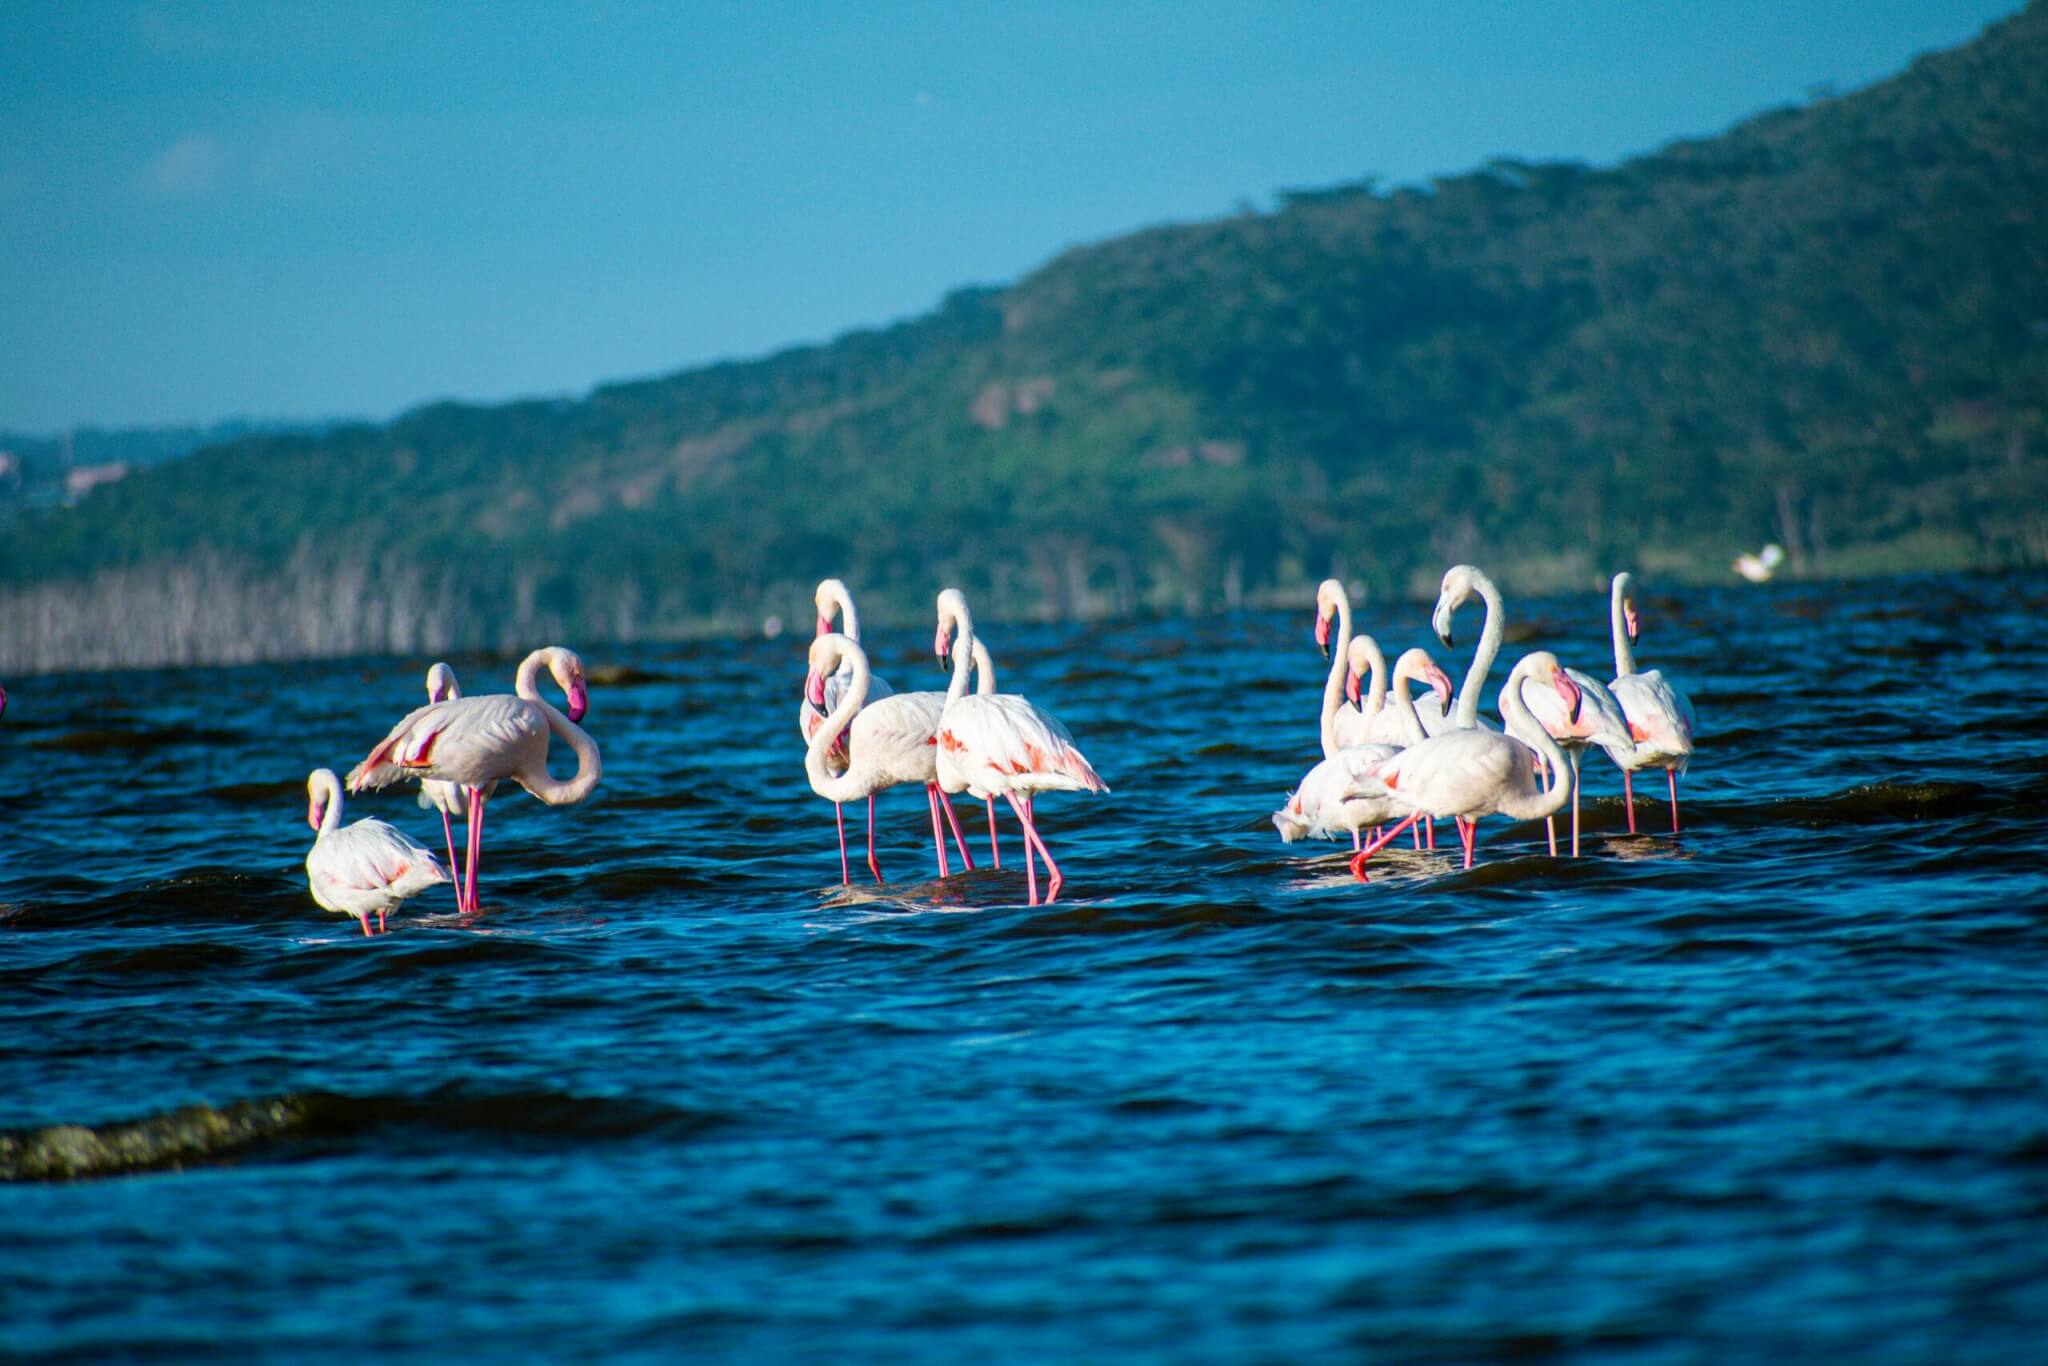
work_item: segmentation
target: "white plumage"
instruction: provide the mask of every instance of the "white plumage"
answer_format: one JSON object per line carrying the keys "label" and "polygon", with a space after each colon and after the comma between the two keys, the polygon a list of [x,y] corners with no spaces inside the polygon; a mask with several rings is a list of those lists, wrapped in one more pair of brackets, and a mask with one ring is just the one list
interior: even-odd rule
{"label": "white plumage", "polygon": [[368,935],[370,916],[374,914],[382,931],[386,914],[410,896],[452,879],[433,854],[384,821],[368,817],[343,828],[340,824],[343,802],[339,780],[330,769],[316,769],[308,778],[308,823],[319,833],[304,862],[312,896],[323,909],[355,916]]}

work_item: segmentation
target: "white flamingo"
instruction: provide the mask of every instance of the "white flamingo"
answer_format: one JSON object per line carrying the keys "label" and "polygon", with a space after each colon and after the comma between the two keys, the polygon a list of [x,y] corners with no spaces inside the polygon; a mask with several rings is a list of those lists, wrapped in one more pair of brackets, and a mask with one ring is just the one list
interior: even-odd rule
{"label": "white flamingo", "polygon": [[[1340,579],[1330,578],[1319,584],[1316,600],[1315,641],[1331,665],[1325,697],[1334,689],[1349,658],[1353,639],[1353,619],[1347,591]],[[1333,713],[1326,706],[1319,726],[1325,758],[1342,748],[1366,742],[1370,715],[1365,704],[1354,700],[1339,705]],[[1385,663],[1382,656],[1376,671],[1369,705],[1377,709],[1384,700]],[[1333,618],[1337,626],[1334,650],[1330,637]],[[1377,653],[1376,642],[1371,647]]]}
{"label": "white flamingo", "polygon": [[[1572,779],[1562,751],[1533,718],[1521,693],[1525,680],[1551,685],[1565,702],[1567,714],[1576,715],[1579,690],[1551,653],[1538,650],[1520,660],[1500,693],[1500,707],[1510,723],[1525,726],[1536,738],[1535,748],[1508,735],[1478,728],[1444,731],[1381,762],[1359,778],[1347,797],[1391,795],[1411,814],[1352,857],[1353,872],[1365,881],[1365,863],[1405,828],[1425,816],[1455,819],[1465,851],[1464,867],[1472,867],[1478,818],[1497,813],[1515,820],[1534,820],[1554,814],[1569,799]],[[1538,775],[1539,756],[1552,780],[1547,789]]]}
{"label": "white flamingo", "polygon": [[[468,911],[463,884],[452,838],[452,819],[467,820],[469,809],[466,792],[459,784],[433,779],[423,779],[420,783],[419,803],[422,807],[439,811],[443,824],[450,871],[458,900],[458,911]],[[427,672],[426,687],[429,703],[455,700],[463,696],[452,667],[444,662],[435,662]]]}
{"label": "white flamingo", "polygon": [[379,932],[385,928],[386,914],[405,899],[432,886],[453,880],[430,852],[387,823],[370,817],[341,828],[343,801],[339,782],[331,769],[314,769],[308,779],[308,823],[318,834],[305,862],[312,897],[324,909],[356,916],[366,936],[370,934],[369,915],[376,914]]}
{"label": "white flamingo", "polygon": [[[874,846],[873,796],[888,787],[915,782],[925,786],[940,878],[949,876],[941,818],[941,807],[967,870],[974,868],[949,800],[940,793],[936,780],[936,732],[949,694],[934,692],[898,693],[878,701],[868,701],[871,672],[864,649],[844,634],[830,633],[816,638],[810,648],[805,697],[817,706],[828,700],[828,680],[843,673],[849,682],[806,744],[805,770],[814,792],[837,805],[864,797],[869,800],[868,865],[877,882],[883,881]],[[842,828],[842,881],[851,882]],[[983,682],[992,691],[992,662]],[[977,660],[987,664],[987,651],[977,650]],[[840,766],[831,761],[835,754],[845,758]]]}
{"label": "white flamingo", "polygon": [[[580,802],[597,786],[602,773],[598,746],[576,723],[588,711],[583,662],[575,653],[561,647],[545,647],[530,653],[517,669],[514,695],[489,695],[432,703],[407,715],[348,775],[349,792],[382,788],[400,781],[434,778],[465,786],[469,813],[465,903],[472,912],[478,907],[477,885],[486,803],[500,781],[509,779],[552,807]],[[559,781],[549,774],[546,763],[550,735],[560,735],[578,758],[574,777]],[[539,695],[538,674],[545,666],[567,695],[567,716]]]}
{"label": "white flamingo", "polygon": [[1035,826],[1034,798],[1041,791],[1109,791],[1058,719],[1017,694],[966,693],[966,677],[973,655],[974,629],[964,596],[955,588],[939,593],[935,650],[942,663],[950,659],[954,677],[937,736],[937,778],[943,792],[969,791],[978,801],[1002,795],[1016,813],[1024,831],[1029,904],[1038,905],[1033,850],[1050,873],[1045,905],[1053,902],[1064,879]]}
{"label": "white flamingo", "polygon": [[[1580,758],[1589,746],[1598,745],[1619,763],[1635,749],[1621,708],[1607,687],[1594,677],[1574,668],[1564,669],[1579,691],[1581,703],[1576,717],[1568,716],[1564,703],[1556,691],[1539,691],[1523,698],[1538,726],[1552,738],[1567,757],[1573,774],[1571,834],[1571,855],[1580,857]],[[1507,732],[1533,747],[1536,742],[1533,735],[1511,723]],[[1551,856],[1556,856],[1555,817],[1545,818]]]}
{"label": "white flamingo", "polygon": [[[1361,832],[1404,813],[1408,809],[1385,794],[1348,796],[1357,777],[1398,752],[1404,745],[1370,742],[1340,749],[1310,769],[1272,819],[1284,842],[1291,843],[1305,836],[1333,837],[1340,831],[1350,831],[1354,850],[1361,848]],[[1451,694],[1449,679],[1419,647],[1405,652],[1395,664],[1390,713],[1404,728],[1404,744],[1422,743],[1425,737],[1408,688],[1411,681],[1428,682],[1444,702]]]}
{"label": "white flamingo", "polygon": [[1680,832],[1676,777],[1687,769],[1694,747],[1695,714],[1690,700],[1655,669],[1637,673],[1632,648],[1640,634],[1640,622],[1634,606],[1632,576],[1624,571],[1613,578],[1611,590],[1611,627],[1617,677],[1609,686],[1626,720],[1634,748],[1627,755],[1615,754],[1615,762],[1623,770],[1629,832],[1636,833],[1631,774],[1637,769],[1660,766],[1666,769],[1670,800],[1672,834]]}
{"label": "white flamingo", "polygon": [[[835,617],[843,620],[843,633],[857,643],[861,640],[859,618],[849,590],[841,579],[827,578],[819,582],[814,593],[814,605],[817,615],[815,638],[833,632]],[[807,745],[823,721],[825,712],[835,706],[851,682],[850,668],[843,667],[826,680],[825,703],[814,706],[806,691],[799,708],[800,735]],[[894,694],[894,688],[880,677],[870,677],[869,701],[878,701]],[[841,843],[843,883],[851,880],[846,863],[843,811],[835,802],[835,817]],[[835,771],[844,766],[845,754],[836,749],[827,757]],[[870,798],[868,815],[871,828],[874,820],[873,803]]]}
{"label": "white flamingo", "polygon": [[1498,653],[1504,633],[1504,611],[1501,595],[1489,577],[1472,565],[1460,564],[1445,572],[1431,624],[1445,648],[1454,648],[1453,625],[1456,609],[1476,595],[1484,602],[1485,614],[1481,634],[1471,663],[1460,686],[1455,707],[1448,710],[1428,696],[1418,700],[1417,710],[1426,731],[1432,737],[1448,729],[1467,729],[1480,726],[1495,730],[1493,724],[1478,717],[1478,705],[1488,675]]}

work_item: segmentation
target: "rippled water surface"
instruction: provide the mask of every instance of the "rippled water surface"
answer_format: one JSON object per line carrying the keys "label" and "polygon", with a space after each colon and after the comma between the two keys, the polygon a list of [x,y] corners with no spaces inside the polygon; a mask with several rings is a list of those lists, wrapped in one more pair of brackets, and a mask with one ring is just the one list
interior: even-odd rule
{"label": "rippled water surface", "polygon": [[[52,1125],[159,1120],[184,1148],[136,1139],[137,1160],[177,1164],[103,1179],[0,1183],[0,1318],[7,1350],[93,1354],[222,1345],[239,1354],[770,1355],[1450,1359],[1577,1350],[1625,1361],[1822,1351],[1870,1359],[2016,1359],[2048,1340],[2048,629],[2040,580],[1955,579],[1648,596],[1641,656],[1689,689],[1701,717],[1683,836],[1622,834],[1618,772],[1588,761],[1588,858],[1553,862],[1534,828],[1485,822],[1476,870],[1406,852],[1361,887],[1333,844],[1280,845],[1267,816],[1317,753],[1310,611],[1085,628],[985,624],[1006,685],[1058,711],[1116,792],[1041,801],[1042,826],[1069,879],[1060,905],[1027,909],[1008,816],[1004,867],[936,882],[921,795],[882,798],[884,885],[841,889],[829,809],[805,787],[794,726],[802,641],[586,650],[606,779],[591,804],[552,811],[513,791],[494,804],[480,918],[430,893],[374,940],[311,904],[303,878],[305,772],[350,764],[422,697],[423,659],[11,680],[0,763],[0,1129],[47,1146]],[[1536,644],[1608,677],[1604,596],[1510,600],[1507,663]],[[926,628],[870,632],[879,668],[900,686],[939,686]],[[1358,616],[1390,649],[1427,641],[1427,607],[1362,605]],[[350,803],[438,843],[437,823],[395,791]],[[456,660],[470,692],[508,688],[510,661]]]}

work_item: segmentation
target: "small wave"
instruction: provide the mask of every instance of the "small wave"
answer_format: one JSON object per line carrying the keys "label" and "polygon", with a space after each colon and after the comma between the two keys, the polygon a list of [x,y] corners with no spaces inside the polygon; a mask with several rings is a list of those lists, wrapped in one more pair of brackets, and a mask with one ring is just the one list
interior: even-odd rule
{"label": "small wave", "polygon": [[480,1094],[444,1087],[425,1096],[351,1096],[322,1092],[296,1093],[231,1103],[223,1107],[187,1106],[135,1120],[96,1125],[58,1124],[0,1134],[0,1181],[74,1181],[219,1164],[286,1142],[348,1142],[401,1129],[525,1139],[629,1140],[687,1138],[732,1121],[727,1114],[643,1100],[532,1091]]}
{"label": "small wave", "polygon": [[239,733],[216,729],[171,726],[144,730],[89,729],[72,731],[31,742],[31,748],[85,753],[93,753],[111,750],[149,750],[181,745],[224,744],[240,744],[246,738]]}

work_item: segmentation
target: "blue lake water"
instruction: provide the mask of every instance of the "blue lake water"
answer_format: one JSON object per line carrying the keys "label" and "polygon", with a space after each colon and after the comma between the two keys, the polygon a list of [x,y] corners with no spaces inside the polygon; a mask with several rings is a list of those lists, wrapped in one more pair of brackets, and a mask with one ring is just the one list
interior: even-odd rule
{"label": "blue lake water", "polygon": [[[0,1353],[668,1357],[1436,1359],[1563,1355],[1646,1362],[1818,1352],[1870,1360],[2018,1360],[2048,1338],[2048,583],[1962,578],[1645,595],[1641,658],[1689,690],[1701,718],[1681,837],[1622,835],[1619,772],[1589,758],[1586,859],[1548,859],[1537,827],[1482,824],[1478,868],[1399,851],[1361,887],[1335,844],[1281,845],[1267,817],[1314,759],[1322,665],[1300,611],[1089,627],[982,623],[1005,683],[1059,713],[1115,793],[1041,800],[1042,827],[1069,880],[1059,905],[1028,909],[1007,813],[1004,866],[935,883],[922,794],[882,798],[884,887],[840,888],[830,809],[803,782],[795,722],[804,641],[584,649],[607,776],[592,803],[553,811],[510,789],[492,805],[480,918],[429,893],[372,940],[307,896],[303,780],[315,765],[345,769],[421,698],[425,659],[12,679],[0,749],[0,1131],[137,1121],[178,1108],[278,1100],[282,1122],[174,1168],[89,1180],[0,1183]],[[1508,601],[1511,637],[1486,699],[1525,648],[1609,677],[1604,593]],[[927,627],[869,631],[878,669],[899,686],[940,687]],[[1426,606],[1361,604],[1358,621],[1393,652],[1429,640]],[[350,802],[438,845],[439,823],[395,791]],[[470,693],[509,689],[512,660],[455,659]],[[1665,830],[1661,775],[1645,783],[1644,830]]]}

